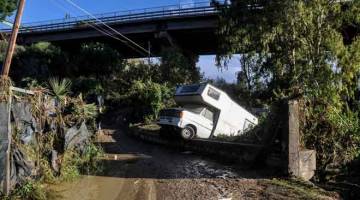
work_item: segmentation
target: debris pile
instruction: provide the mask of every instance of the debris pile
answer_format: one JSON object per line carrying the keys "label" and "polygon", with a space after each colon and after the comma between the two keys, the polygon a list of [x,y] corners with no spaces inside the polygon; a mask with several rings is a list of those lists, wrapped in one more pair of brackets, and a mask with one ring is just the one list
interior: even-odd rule
{"label": "debris pile", "polygon": [[[93,104],[88,104],[83,101],[82,96],[72,97],[69,94],[70,84],[61,85],[64,81],[54,80],[48,89],[39,87],[31,89],[31,94],[15,91],[9,94],[11,98],[4,99],[0,104],[0,129],[1,133],[0,137],[1,141],[0,152],[0,181],[4,182],[5,176],[5,165],[7,144],[9,117],[11,124],[11,144],[10,173],[10,184],[11,188],[15,188],[24,184],[29,180],[38,180],[48,182],[55,182],[67,179],[68,175],[73,177],[79,174],[82,170],[87,171],[92,170],[83,168],[96,165],[87,162],[97,162],[102,153],[101,149],[94,145],[93,140],[94,132],[96,131],[95,120],[97,116],[97,107]],[[11,108],[10,110],[8,104],[11,101]]]}

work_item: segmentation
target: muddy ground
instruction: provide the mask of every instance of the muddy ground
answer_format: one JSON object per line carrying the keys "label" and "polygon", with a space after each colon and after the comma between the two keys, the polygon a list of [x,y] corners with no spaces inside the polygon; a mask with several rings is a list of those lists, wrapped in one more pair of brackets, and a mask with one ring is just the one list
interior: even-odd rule
{"label": "muddy ground", "polygon": [[336,194],[323,191],[309,184],[279,179],[274,179],[269,170],[261,170],[229,162],[225,162],[219,158],[211,158],[191,152],[146,143],[131,137],[123,131],[116,129],[106,129],[98,139],[105,151],[107,157],[103,161],[104,169],[102,173],[92,176],[84,176],[76,181],[59,185],[53,188],[59,199],[84,200],[96,200],[100,199],[117,200],[145,200],[166,199],[170,200],[181,199],[204,199],[208,200],[231,199],[339,199]]}

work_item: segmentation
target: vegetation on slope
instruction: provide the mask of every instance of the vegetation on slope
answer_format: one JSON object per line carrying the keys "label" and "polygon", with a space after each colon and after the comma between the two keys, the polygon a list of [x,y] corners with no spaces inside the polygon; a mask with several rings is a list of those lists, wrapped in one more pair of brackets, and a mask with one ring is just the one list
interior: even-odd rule
{"label": "vegetation on slope", "polygon": [[247,90],[250,98],[257,98],[261,92],[262,101],[270,104],[286,99],[303,98],[305,102],[305,121],[303,125],[303,143],[305,147],[317,150],[317,177],[322,181],[328,180],[330,167],[341,168],[355,159],[360,153],[359,94],[360,56],[359,15],[360,1],[348,1],[344,3],[326,0],[307,1],[301,0],[278,0],[272,1],[260,0],[232,0],[228,7],[222,7],[221,27],[218,32],[220,51],[218,58],[219,65],[226,65],[232,54],[242,52],[242,70],[239,74],[242,80],[240,84]]}

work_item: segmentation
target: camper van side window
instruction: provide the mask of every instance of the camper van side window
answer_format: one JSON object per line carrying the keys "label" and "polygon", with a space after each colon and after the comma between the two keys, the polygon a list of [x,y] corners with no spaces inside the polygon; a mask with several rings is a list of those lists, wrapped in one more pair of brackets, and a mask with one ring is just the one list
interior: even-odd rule
{"label": "camper van side window", "polygon": [[213,112],[205,108],[202,113],[203,116],[211,121],[213,121]]}
{"label": "camper van side window", "polygon": [[207,96],[209,96],[216,100],[219,100],[220,94],[220,93],[215,90],[214,89],[210,87],[207,94],[209,95]]}

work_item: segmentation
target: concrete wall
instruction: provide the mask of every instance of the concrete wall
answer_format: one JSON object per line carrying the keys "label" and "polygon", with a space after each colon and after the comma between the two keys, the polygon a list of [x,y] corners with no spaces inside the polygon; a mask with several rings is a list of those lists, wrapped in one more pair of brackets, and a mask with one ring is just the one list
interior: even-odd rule
{"label": "concrete wall", "polygon": [[180,139],[175,138],[170,140],[162,138],[154,131],[154,134],[149,133],[149,131],[135,127],[132,127],[130,131],[132,135],[142,140],[154,143],[168,146],[174,148],[174,147],[210,155],[214,155],[221,158],[225,160],[230,160],[235,161],[241,163],[249,163],[253,162],[256,158],[257,154],[255,153],[263,148],[262,145],[239,143],[227,142],[211,140],[194,140],[184,141]]}

